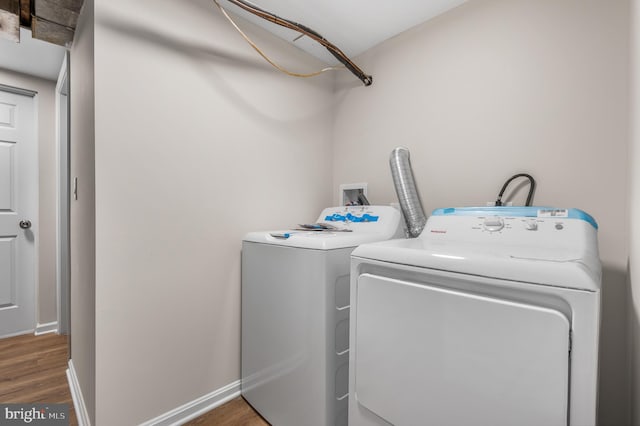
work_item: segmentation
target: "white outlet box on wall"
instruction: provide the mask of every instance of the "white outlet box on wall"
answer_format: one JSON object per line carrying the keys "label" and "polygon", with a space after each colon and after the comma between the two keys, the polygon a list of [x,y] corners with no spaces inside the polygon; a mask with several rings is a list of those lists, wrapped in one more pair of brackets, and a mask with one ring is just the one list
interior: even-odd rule
{"label": "white outlet box on wall", "polygon": [[358,198],[360,195],[364,195],[366,200],[367,194],[367,183],[355,183],[351,184],[340,184],[338,198],[340,201],[340,205],[346,206],[353,205],[363,205],[362,200]]}

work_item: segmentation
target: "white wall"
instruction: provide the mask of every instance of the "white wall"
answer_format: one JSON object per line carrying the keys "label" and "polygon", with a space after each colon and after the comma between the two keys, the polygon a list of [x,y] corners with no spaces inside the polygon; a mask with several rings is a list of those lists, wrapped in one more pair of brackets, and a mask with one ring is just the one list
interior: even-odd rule
{"label": "white wall", "polygon": [[630,161],[630,260],[629,258],[631,291],[629,315],[630,339],[633,345],[631,355],[631,370],[632,384],[631,393],[632,425],[640,426],[640,227],[637,219],[640,214],[640,119],[638,115],[640,111],[640,64],[640,0],[631,0],[631,6],[632,10],[630,15],[632,19],[631,36],[631,99],[630,118],[631,116],[631,133],[630,142],[631,146]]}
{"label": "white wall", "polygon": [[78,200],[70,200],[70,231],[71,283],[70,287],[71,311],[71,356],[83,397],[91,423],[95,424],[95,408],[96,404],[95,389],[95,349],[96,343],[95,318],[96,314],[95,301],[95,177],[94,154],[95,146],[94,81],[94,0],[85,0],[76,29],[75,38],[70,55],[70,105],[71,109],[70,144],[70,178],[78,177]]}
{"label": "white wall", "polygon": [[3,69],[0,69],[0,84],[21,88],[37,92],[36,98],[38,121],[38,167],[39,179],[38,218],[30,219],[38,222],[38,260],[37,317],[37,323],[44,324],[57,321],[56,277],[56,183],[54,178],[56,169],[55,138],[55,82]]}
{"label": "white wall", "polygon": [[[333,76],[300,80],[277,73],[261,60],[220,15],[210,0],[179,2],[171,0],[95,0],[95,55],[96,305],[96,425],[138,424],[240,379],[240,252],[242,235],[251,230],[280,228],[315,219],[320,209],[331,203],[331,107]],[[289,61],[292,68],[313,70],[321,65],[289,45],[250,25],[245,25],[271,55]]]}
{"label": "white wall", "polygon": [[[372,87],[356,91],[351,80],[340,81],[336,94],[337,106],[334,133],[334,188],[341,183],[368,182],[371,203],[387,203],[396,201],[387,159],[394,146],[405,145],[411,150],[412,162],[422,199],[428,212],[437,207],[483,205],[494,200],[503,182],[516,172],[529,171],[538,181],[535,204],[581,208],[594,215],[600,225],[599,242],[604,267],[601,354],[600,423],[604,425],[628,425],[627,278],[627,232],[628,44],[628,1],[576,0],[473,0],[432,21],[391,39],[357,58],[356,62],[375,78]],[[520,205],[525,198],[521,195],[514,201]]]}

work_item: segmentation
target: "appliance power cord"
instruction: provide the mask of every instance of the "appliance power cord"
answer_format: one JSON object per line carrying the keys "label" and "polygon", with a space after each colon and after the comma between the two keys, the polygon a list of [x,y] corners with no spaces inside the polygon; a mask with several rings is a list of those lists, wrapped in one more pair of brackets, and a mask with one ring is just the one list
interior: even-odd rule
{"label": "appliance power cord", "polygon": [[531,206],[532,201],[534,192],[536,185],[535,179],[530,175],[526,173],[521,173],[514,175],[507,180],[502,187],[499,193],[496,201],[495,206],[503,206],[502,198],[506,189],[511,182],[516,179],[520,177],[524,177],[528,179],[530,184],[528,195],[526,201],[525,206]]}

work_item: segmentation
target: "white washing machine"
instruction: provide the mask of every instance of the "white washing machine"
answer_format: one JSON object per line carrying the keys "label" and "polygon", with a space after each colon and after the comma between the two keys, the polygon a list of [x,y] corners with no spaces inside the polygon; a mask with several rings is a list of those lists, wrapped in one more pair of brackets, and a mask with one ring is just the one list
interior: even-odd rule
{"label": "white washing machine", "polygon": [[354,426],[372,425],[505,426],[592,426],[596,425],[601,272],[597,244],[597,225],[593,218],[580,210],[531,207],[515,208],[486,208],[440,209],[433,213],[419,238],[362,245],[353,252],[351,273],[350,384],[349,425]]}
{"label": "white washing machine", "polygon": [[351,252],[359,244],[396,238],[401,234],[401,213],[391,206],[328,207],[318,218],[319,223],[325,222],[338,227],[337,231],[297,231],[253,232],[244,237],[242,252],[242,396],[273,426],[322,426],[347,425],[349,328],[349,273]]}

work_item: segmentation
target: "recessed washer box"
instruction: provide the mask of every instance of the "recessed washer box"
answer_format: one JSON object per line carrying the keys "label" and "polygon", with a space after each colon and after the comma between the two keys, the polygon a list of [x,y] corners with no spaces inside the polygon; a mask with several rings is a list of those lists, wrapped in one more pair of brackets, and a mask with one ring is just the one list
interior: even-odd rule
{"label": "recessed washer box", "polygon": [[345,206],[361,205],[363,204],[360,198],[361,194],[367,197],[367,183],[354,183],[350,184],[341,184],[339,188],[339,192],[338,196],[340,201],[340,205]]}

